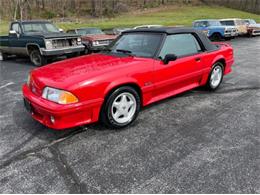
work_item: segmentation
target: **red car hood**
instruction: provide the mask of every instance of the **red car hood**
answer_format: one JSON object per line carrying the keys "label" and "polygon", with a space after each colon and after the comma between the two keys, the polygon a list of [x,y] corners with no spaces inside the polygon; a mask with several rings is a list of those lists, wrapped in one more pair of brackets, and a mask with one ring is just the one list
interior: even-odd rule
{"label": "red car hood", "polygon": [[105,74],[109,74],[112,70],[120,73],[120,69],[126,68],[130,66],[139,62],[145,59],[133,57],[132,56],[124,57],[111,56],[103,54],[92,54],[90,55],[84,56],[72,59],[70,59],[58,62],[33,70],[31,75],[33,80],[41,90],[46,86],[67,90],[74,89],[74,87],[80,85],[81,82],[87,83],[93,81],[96,76],[105,76]]}
{"label": "red car hood", "polygon": [[101,34],[97,34],[93,35],[89,35],[81,36],[82,40],[89,40],[93,41],[100,40],[112,40],[116,38],[118,36],[113,35]]}

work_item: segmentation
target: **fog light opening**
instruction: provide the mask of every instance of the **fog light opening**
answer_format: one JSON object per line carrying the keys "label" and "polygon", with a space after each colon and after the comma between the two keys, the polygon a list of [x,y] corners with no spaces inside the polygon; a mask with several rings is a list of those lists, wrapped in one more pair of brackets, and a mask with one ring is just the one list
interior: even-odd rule
{"label": "fog light opening", "polygon": [[54,116],[50,116],[50,119],[51,123],[55,124],[53,123],[55,123],[55,119]]}

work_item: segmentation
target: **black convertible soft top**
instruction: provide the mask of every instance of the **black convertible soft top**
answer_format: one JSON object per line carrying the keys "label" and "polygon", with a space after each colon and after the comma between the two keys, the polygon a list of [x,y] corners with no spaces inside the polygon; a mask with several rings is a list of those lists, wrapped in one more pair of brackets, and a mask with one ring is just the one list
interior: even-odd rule
{"label": "black convertible soft top", "polygon": [[202,32],[191,28],[177,27],[162,27],[160,28],[143,28],[128,30],[123,32],[122,34],[131,33],[136,33],[140,32],[149,33],[161,33],[169,35],[172,34],[178,34],[189,33],[196,34],[201,41],[207,51],[211,51],[219,49],[218,48],[217,46],[211,43],[211,42],[206,35]]}

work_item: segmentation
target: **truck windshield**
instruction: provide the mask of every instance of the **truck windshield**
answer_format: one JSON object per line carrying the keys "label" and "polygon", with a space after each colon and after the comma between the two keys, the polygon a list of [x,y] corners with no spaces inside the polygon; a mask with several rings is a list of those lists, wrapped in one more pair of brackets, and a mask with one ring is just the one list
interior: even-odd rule
{"label": "truck windshield", "polygon": [[77,31],[79,35],[83,35],[96,34],[104,34],[104,33],[101,29],[95,28],[89,28],[85,29],[78,29]]}
{"label": "truck windshield", "polygon": [[130,33],[128,34],[124,34],[116,41],[111,46],[109,50],[110,52],[115,53],[120,53],[137,56],[140,57],[153,57],[158,49],[161,43],[162,34],[150,33]]}
{"label": "truck windshield", "polygon": [[216,20],[217,21],[213,20],[215,21],[209,21],[210,26],[221,26],[221,23],[220,22]]}
{"label": "truck windshield", "polygon": [[36,23],[24,23],[22,24],[24,32],[25,33],[39,33],[37,32],[44,33],[59,33],[59,30],[51,23],[41,23],[43,22],[38,23],[34,22]]}

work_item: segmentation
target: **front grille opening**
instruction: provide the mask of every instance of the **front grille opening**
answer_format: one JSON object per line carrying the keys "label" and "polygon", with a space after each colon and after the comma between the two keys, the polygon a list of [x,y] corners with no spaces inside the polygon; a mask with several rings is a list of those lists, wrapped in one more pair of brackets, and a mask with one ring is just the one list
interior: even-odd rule
{"label": "front grille opening", "polygon": [[71,39],[62,39],[52,40],[53,46],[53,48],[64,48],[74,46],[76,46],[77,42],[77,39],[73,38]]}

